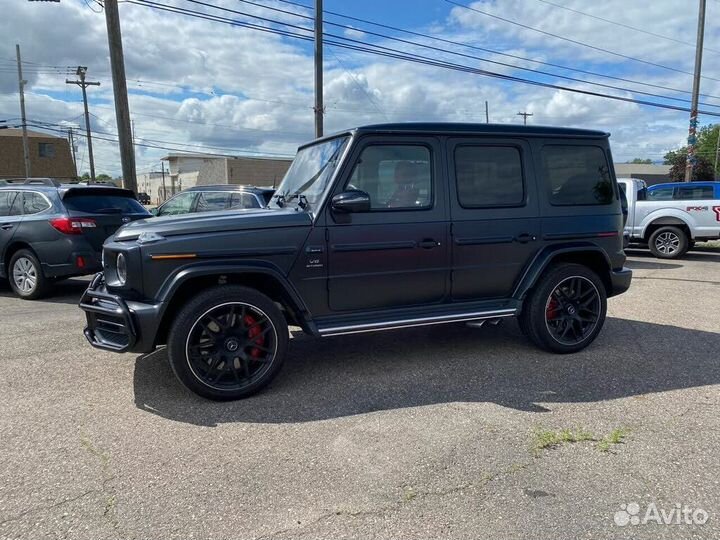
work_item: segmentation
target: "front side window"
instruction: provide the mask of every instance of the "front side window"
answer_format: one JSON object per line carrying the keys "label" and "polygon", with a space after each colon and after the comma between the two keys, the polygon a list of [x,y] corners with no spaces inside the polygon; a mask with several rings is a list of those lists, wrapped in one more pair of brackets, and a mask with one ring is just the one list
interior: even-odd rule
{"label": "front side window", "polygon": [[18,215],[20,212],[16,213],[12,213],[13,209],[19,207],[19,205],[14,205],[15,200],[18,195],[17,191],[4,190],[0,190],[0,216]]}
{"label": "front side window", "polygon": [[477,146],[464,145],[456,148],[454,156],[458,201],[463,208],[470,208],[520,206],[524,201],[524,185],[520,151],[514,147]]}
{"label": "front side window", "polygon": [[54,143],[39,143],[38,149],[39,151],[39,157],[47,158],[51,158],[55,156],[55,150]]}
{"label": "front side window", "polygon": [[565,145],[549,145],[542,148],[542,159],[545,178],[550,190],[550,203],[558,206],[569,205],[599,205],[611,203],[615,197],[609,166],[603,149],[597,146]]}
{"label": "front side window", "polygon": [[195,196],[194,192],[189,192],[180,194],[167,201],[164,205],[161,206],[158,212],[158,216],[184,214],[189,213]]}
{"label": "front side window", "polygon": [[677,194],[677,198],[683,200],[699,200],[714,199],[714,188],[711,186],[684,186],[678,188]]}
{"label": "front side window", "polygon": [[360,190],[369,193],[371,204],[371,210],[398,210],[425,209],[432,206],[432,167],[429,147],[415,145],[370,145],[363,150],[352,172],[347,188]]}
{"label": "front side window", "polygon": [[50,206],[47,200],[41,195],[35,192],[25,192],[23,195],[23,213],[27,215],[39,213],[49,208]]}
{"label": "front side window", "polygon": [[673,200],[674,191],[674,187],[665,187],[649,190],[647,190],[647,200]]}
{"label": "front side window", "polygon": [[198,196],[196,207],[196,212],[203,212],[223,210],[227,207],[229,196],[229,194],[225,192],[201,192]]}

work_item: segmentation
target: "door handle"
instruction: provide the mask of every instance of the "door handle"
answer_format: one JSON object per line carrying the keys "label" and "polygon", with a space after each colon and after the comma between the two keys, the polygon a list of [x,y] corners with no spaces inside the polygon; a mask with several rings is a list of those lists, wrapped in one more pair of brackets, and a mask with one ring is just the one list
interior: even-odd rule
{"label": "door handle", "polygon": [[514,238],[514,240],[520,243],[528,243],[528,242],[536,240],[535,236],[528,233],[521,233]]}
{"label": "door handle", "polygon": [[14,225],[13,224],[9,224],[5,223],[7,224],[0,225],[0,229],[4,230],[8,230],[13,228]]}
{"label": "door handle", "polygon": [[418,246],[424,249],[431,249],[440,246],[441,244],[435,240],[431,239],[424,239],[418,243]]}

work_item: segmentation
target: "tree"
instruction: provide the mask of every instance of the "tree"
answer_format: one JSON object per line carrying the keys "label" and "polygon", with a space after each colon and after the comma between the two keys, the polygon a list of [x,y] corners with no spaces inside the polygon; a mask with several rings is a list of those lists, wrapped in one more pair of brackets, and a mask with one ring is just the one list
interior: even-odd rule
{"label": "tree", "polygon": [[102,182],[112,181],[112,177],[109,175],[103,173],[96,176],[96,181],[104,181]]}
{"label": "tree", "polygon": [[[685,172],[687,160],[687,148],[685,147],[678,150],[668,152],[664,157],[664,163],[671,166],[669,174],[670,179],[674,181],[684,181],[685,177]],[[714,174],[713,165],[705,156],[701,154],[696,156],[698,160],[693,168],[693,172],[692,181],[710,181],[714,180]]]}
{"label": "tree", "polygon": [[628,162],[628,163],[633,164],[652,164],[652,160],[650,159],[634,158],[633,160],[629,161]]}

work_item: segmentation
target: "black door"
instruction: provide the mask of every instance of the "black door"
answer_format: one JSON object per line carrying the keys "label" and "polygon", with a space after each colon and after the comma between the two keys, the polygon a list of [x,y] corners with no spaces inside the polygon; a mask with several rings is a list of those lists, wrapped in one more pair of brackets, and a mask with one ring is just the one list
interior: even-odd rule
{"label": "black door", "polygon": [[450,185],[451,214],[453,218],[452,233],[452,299],[463,300],[508,297],[524,268],[540,248],[539,235],[538,198],[529,144],[519,139],[454,138],[447,142]]}
{"label": "black door", "polygon": [[359,189],[370,194],[371,208],[370,212],[336,215],[328,206],[329,304],[331,312],[391,308],[444,301],[446,297],[449,259],[448,240],[449,229],[446,204],[446,183],[442,173],[439,142],[433,138],[412,137],[385,139],[381,137],[369,137],[360,141],[350,158],[353,165],[337,185],[334,194],[350,189]]}
{"label": "black door", "polygon": [[22,198],[18,191],[6,190],[0,190],[0,263],[6,262],[4,258],[5,251],[15,233],[22,218]]}

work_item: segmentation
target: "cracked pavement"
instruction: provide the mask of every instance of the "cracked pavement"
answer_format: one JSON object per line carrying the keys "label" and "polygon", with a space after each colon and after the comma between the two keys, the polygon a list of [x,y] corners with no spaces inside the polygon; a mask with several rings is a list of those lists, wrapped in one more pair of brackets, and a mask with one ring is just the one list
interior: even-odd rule
{"label": "cracked pavement", "polygon": [[[0,539],[40,539],[423,538],[717,538],[720,534],[720,393],[719,250],[693,250],[684,261],[660,261],[639,250],[629,252],[636,279],[628,294],[610,300],[606,328],[591,348],[572,356],[556,356],[536,350],[523,338],[513,320],[477,329],[451,325],[316,340],[299,334],[292,340],[285,368],[269,388],[255,398],[233,403],[209,403],[189,393],[174,380],[162,350],[146,356],[112,354],[91,349],[82,336],[83,315],[75,305],[88,280],[76,279],[60,284],[56,295],[39,302],[20,301],[0,283]],[[672,510],[676,503],[706,510],[710,517],[705,525],[615,525],[614,514],[631,502]],[[599,438],[621,427],[630,435],[604,453],[593,440],[536,450],[537,430],[585,429]]]}

